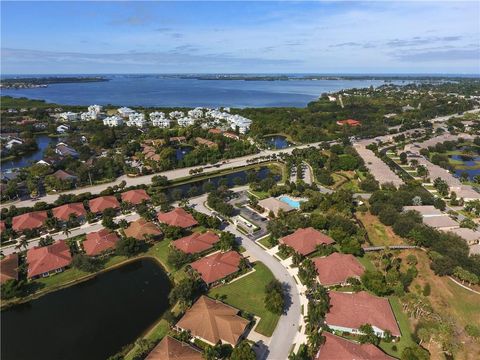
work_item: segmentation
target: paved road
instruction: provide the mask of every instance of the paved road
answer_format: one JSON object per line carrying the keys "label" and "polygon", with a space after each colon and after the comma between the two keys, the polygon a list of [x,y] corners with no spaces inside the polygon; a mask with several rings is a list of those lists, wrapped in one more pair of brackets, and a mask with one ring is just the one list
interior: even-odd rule
{"label": "paved road", "polygon": [[[271,270],[275,277],[289,288],[290,305],[286,313],[282,315],[272,336],[268,346],[269,352],[266,358],[276,360],[283,360],[288,358],[288,354],[296,336],[301,316],[300,298],[295,281],[286,268],[252,241],[236,230],[234,226],[230,224],[224,229],[236,235],[239,243],[246,249],[248,254],[257,260],[262,262]],[[196,210],[210,215],[210,211],[202,204],[206,201],[206,195],[191,199],[190,204],[194,205]]]}

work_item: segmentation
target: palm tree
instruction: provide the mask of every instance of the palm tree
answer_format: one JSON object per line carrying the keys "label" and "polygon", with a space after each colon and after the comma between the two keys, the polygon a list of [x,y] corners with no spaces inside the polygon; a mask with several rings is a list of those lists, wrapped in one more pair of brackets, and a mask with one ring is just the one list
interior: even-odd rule
{"label": "palm tree", "polygon": [[28,245],[29,243],[27,238],[23,236],[19,239],[15,248],[19,250],[23,247],[25,251],[28,247]]}
{"label": "palm tree", "polygon": [[65,227],[63,231],[63,234],[68,238],[71,233],[70,229],[67,227]]}

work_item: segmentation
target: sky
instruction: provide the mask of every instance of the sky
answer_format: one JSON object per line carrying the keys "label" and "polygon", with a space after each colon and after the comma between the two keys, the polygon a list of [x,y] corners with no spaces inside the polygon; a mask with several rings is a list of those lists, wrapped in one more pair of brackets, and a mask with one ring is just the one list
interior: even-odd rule
{"label": "sky", "polygon": [[248,2],[236,1],[151,2],[130,1],[110,2],[66,1],[62,2],[26,1],[1,1],[1,74],[183,73],[427,73],[480,74],[480,1],[425,1],[384,1],[368,2],[331,1],[327,2],[281,1]]}

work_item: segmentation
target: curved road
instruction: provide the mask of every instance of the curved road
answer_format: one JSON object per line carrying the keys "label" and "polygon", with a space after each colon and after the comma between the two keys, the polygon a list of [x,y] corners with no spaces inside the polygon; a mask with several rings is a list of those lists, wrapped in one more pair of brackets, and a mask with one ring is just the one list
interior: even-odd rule
{"label": "curved road", "polygon": [[[280,319],[268,345],[268,354],[260,358],[265,359],[280,360],[287,359],[293,344],[294,344],[301,317],[300,295],[297,290],[297,286],[294,279],[283,265],[259,246],[239,232],[236,229],[233,225],[229,224],[225,229],[235,235],[238,241],[246,250],[248,254],[257,260],[262,262],[271,270],[275,277],[285,285],[289,290],[289,306],[286,312]],[[202,194],[202,196],[191,199],[190,203],[195,206],[195,210],[211,215],[211,212],[204,206],[207,196]]]}

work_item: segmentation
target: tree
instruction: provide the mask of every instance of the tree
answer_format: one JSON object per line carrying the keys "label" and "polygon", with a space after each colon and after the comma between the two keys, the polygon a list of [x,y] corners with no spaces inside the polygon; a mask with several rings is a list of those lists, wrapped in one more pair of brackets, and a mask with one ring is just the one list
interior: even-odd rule
{"label": "tree", "polygon": [[359,338],[359,340],[361,344],[370,343],[377,346],[380,342],[380,338],[378,337],[370,324],[364,324],[359,327],[359,331],[362,333]]}
{"label": "tree", "polygon": [[16,244],[15,248],[20,250],[23,247],[25,251],[28,247],[28,243],[29,244],[27,237],[21,237],[21,238],[17,240],[17,246]]}
{"label": "tree", "polygon": [[52,236],[48,235],[44,237],[42,237],[39,241],[39,246],[42,247],[44,247],[53,244],[54,240]]}
{"label": "tree", "polygon": [[178,302],[183,309],[191,306],[198,296],[202,294],[203,287],[200,279],[185,278],[180,281],[172,290],[169,295],[170,304],[174,305]]}
{"label": "tree", "polygon": [[72,262],[72,266],[80,270],[91,273],[99,270],[101,266],[101,265],[100,261],[82,254],[77,254],[73,256]]}
{"label": "tree", "polygon": [[11,279],[1,284],[1,292],[0,290],[1,299],[8,300],[6,299],[11,299],[15,297],[19,297],[23,295],[25,283],[23,280],[19,281],[14,279]]}
{"label": "tree", "polygon": [[275,314],[281,315],[283,313],[285,304],[284,303],[284,292],[282,284],[278,280],[274,279],[267,284],[265,288],[265,292],[264,303],[267,310]]}
{"label": "tree", "polygon": [[434,186],[435,188],[442,197],[446,197],[448,195],[449,191],[449,187],[445,180],[439,177],[437,177],[434,181]]}
{"label": "tree", "polygon": [[140,245],[138,241],[134,238],[130,237],[124,237],[126,238],[122,238],[117,242],[116,246],[116,250],[115,250],[117,255],[130,257],[136,254],[140,251]]}
{"label": "tree", "polygon": [[405,152],[401,152],[403,153],[400,153],[399,158],[400,158],[400,162],[403,164],[407,164],[407,154]]}
{"label": "tree", "polygon": [[256,358],[255,352],[253,350],[248,342],[244,340],[242,340],[233,350],[230,357],[230,360],[255,360]]}
{"label": "tree", "polygon": [[425,350],[419,346],[411,346],[413,347],[408,347],[404,349],[401,355],[401,360],[429,360],[430,358],[429,353]]}
{"label": "tree", "polygon": [[170,248],[168,253],[167,262],[176,269],[180,269],[182,266],[191,261],[191,255],[187,254],[182,251],[172,247],[173,248]]}
{"label": "tree", "polygon": [[218,243],[219,248],[223,251],[226,251],[231,249],[235,247],[236,245],[235,239],[235,235],[229,232],[222,232],[220,236],[220,239]]}
{"label": "tree", "polygon": [[71,231],[67,226],[65,229],[64,227],[63,234],[68,238],[71,233]]}

